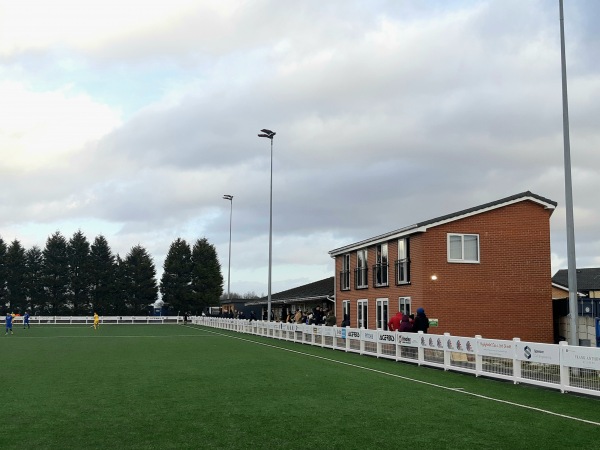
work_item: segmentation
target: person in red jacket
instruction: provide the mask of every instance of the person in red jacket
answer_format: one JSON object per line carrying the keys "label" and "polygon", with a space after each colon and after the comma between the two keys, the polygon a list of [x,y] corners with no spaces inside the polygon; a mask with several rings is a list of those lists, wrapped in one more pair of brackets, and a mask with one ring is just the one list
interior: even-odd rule
{"label": "person in red jacket", "polygon": [[388,327],[389,331],[398,331],[400,328],[400,323],[402,318],[402,314],[401,312],[397,312],[389,321],[388,323]]}

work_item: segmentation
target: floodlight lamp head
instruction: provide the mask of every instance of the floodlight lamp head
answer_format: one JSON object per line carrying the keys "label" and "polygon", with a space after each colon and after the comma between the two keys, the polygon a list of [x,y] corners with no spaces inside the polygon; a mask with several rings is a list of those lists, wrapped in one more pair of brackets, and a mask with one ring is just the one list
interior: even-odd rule
{"label": "floodlight lamp head", "polygon": [[233,195],[225,194],[224,196],[223,194],[223,199],[230,200],[230,202],[233,198]]}
{"label": "floodlight lamp head", "polygon": [[263,129],[259,131],[261,131],[261,134],[257,135],[260,137],[264,137],[268,138],[272,140],[273,138],[276,134],[277,133],[267,129]]}

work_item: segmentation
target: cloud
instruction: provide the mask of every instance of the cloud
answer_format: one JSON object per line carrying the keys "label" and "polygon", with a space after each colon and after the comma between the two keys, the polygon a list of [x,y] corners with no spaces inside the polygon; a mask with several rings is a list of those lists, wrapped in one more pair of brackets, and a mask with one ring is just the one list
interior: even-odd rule
{"label": "cloud", "polygon": [[[491,1],[470,2],[316,2],[173,1],[169,5],[101,2],[59,2],[35,11],[27,0],[2,11],[6,26],[0,45],[0,94],[9,101],[0,104],[0,144],[6,156],[0,165],[13,193],[0,194],[0,233],[17,233],[20,223],[44,225],[37,245],[44,244],[48,228],[108,230],[107,237],[122,254],[138,243],[148,247],[159,267],[173,239],[182,237],[191,242],[204,235],[216,245],[223,264],[228,251],[229,203],[222,200],[223,193],[233,194],[233,225],[232,290],[265,292],[269,220],[270,142],[255,135],[265,126],[278,132],[273,142],[273,207],[275,282],[280,286],[333,273],[328,250],[394,229],[527,190],[560,202],[551,220],[553,270],[564,264],[564,183],[558,9],[543,2]],[[597,66],[592,57],[599,35],[588,19],[594,3],[568,4],[569,100],[578,257],[582,265],[598,264],[597,207],[599,146],[597,95],[600,85]]]}

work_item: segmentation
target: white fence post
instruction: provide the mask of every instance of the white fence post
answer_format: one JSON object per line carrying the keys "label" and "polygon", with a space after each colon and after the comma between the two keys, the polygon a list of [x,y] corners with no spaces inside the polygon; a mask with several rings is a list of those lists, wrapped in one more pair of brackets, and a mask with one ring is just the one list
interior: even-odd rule
{"label": "white fence post", "polygon": [[[447,349],[447,345],[448,344],[444,343],[444,370],[446,371],[450,369],[451,367],[451,359],[452,353],[451,351]],[[446,342],[450,336],[450,333],[444,333],[444,336]]]}
{"label": "white fence post", "polygon": [[479,352],[479,347],[480,343],[478,342],[482,339],[482,335],[476,335],[475,338],[475,346],[476,350],[475,355],[476,365],[476,369],[475,374],[477,378],[480,374],[482,374],[483,370],[482,356]]}
{"label": "white fence post", "polygon": [[568,348],[568,341],[562,341],[559,343],[560,353],[560,358],[561,362],[560,367],[560,387],[561,393],[567,392],[570,385],[570,376],[569,378],[570,371],[569,366],[567,366],[563,363],[564,359],[563,355]]}
{"label": "white fence post", "polygon": [[518,383],[522,377],[522,373],[521,360],[517,358],[517,354],[516,350],[517,346],[517,343],[520,342],[520,338],[513,338],[513,342],[515,343],[514,347],[513,356],[513,382],[514,384],[518,384]]}
{"label": "white fence post", "polygon": [[[424,355],[424,348],[420,345],[419,344],[418,351],[418,357],[417,359],[418,365],[421,365],[424,361],[425,360]],[[419,338],[420,340],[423,336],[423,332],[422,331],[418,331]]]}

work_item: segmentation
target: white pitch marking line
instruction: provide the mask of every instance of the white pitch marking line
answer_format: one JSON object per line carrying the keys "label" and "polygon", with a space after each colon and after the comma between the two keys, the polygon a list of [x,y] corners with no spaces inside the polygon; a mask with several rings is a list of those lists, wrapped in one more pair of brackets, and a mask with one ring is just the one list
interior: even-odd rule
{"label": "white pitch marking line", "polygon": [[403,376],[349,363],[298,351],[284,348],[269,344],[258,342],[243,338],[224,334],[208,330],[208,332],[212,332],[221,336],[228,337],[286,351],[328,361],[356,368],[381,374],[434,387],[476,397],[487,400],[535,411],[554,416],[568,419],[593,425],[600,426],[600,422],[592,421],[572,416],[562,414],[539,408],[531,406],[508,401],[465,391],[464,388],[453,388]]}

